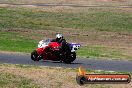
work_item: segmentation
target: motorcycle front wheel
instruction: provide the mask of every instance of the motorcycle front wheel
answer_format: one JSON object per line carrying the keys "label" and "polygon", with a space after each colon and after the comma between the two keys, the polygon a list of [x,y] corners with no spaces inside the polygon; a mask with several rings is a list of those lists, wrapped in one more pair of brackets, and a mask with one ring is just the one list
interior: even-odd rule
{"label": "motorcycle front wheel", "polygon": [[31,58],[33,61],[37,61],[41,60],[41,59],[38,54],[36,50],[34,50],[31,54]]}

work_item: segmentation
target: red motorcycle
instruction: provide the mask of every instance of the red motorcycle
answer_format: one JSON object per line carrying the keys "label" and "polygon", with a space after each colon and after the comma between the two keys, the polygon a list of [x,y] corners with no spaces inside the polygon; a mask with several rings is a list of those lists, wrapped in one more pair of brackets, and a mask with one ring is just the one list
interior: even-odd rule
{"label": "red motorcycle", "polygon": [[80,45],[81,44],[71,43],[67,43],[67,45],[70,49],[70,52],[69,50],[67,54],[67,51],[64,51],[60,52],[59,46],[60,48],[60,44],[56,42],[51,42],[51,39],[46,39],[48,40],[41,40],[38,45],[38,48],[31,53],[31,58],[33,61],[37,61],[42,60],[40,59],[47,60],[58,61],[63,62],[68,64],[72,62],[76,59],[76,53],[75,51],[79,49]]}

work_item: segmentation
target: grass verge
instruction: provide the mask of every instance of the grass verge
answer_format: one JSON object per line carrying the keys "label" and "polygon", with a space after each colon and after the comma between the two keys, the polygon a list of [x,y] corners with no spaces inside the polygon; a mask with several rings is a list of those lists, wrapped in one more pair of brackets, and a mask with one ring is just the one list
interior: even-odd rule
{"label": "grass verge", "polygon": [[132,14],[128,13],[126,13],[119,11],[120,12],[112,11],[101,11],[100,13],[100,9],[85,9],[88,10],[84,13],[79,13],[55,12],[44,12],[32,10],[23,9],[19,9],[15,8],[16,9],[10,8],[0,8],[0,20],[1,18],[0,25],[0,29],[24,28],[31,29],[52,29],[57,29],[58,27],[63,28],[68,28],[81,29],[85,29],[89,30],[93,29],[101,31],[132,31],[132,27],[131,22],[132,24],[131,18],[132,20]]}
{"label": "grass verge", "polygon": [[117,49],[110,47],[100,46],[96,45],[98,46],[89,46],[81,47],[80,51],[79,49],[77,53],[80,57],[81,56],[88,58],[92,58],[93,59],[94,58],[95,59],[99,58],[97,59],[107,59],[105,58],[109,59],[107,58],[112,59],[119,59],[124,60],[122,59],[131,60],[132,56],[131,58],[131,55],[127,55],[125,52],[124,53],[122,49]]}
{"label": "grass verge", "polygon": [[[118,88],[120,86],[124,86],[131,87],[131,83],[126,85],[127,84],[123,84],[117,85],[119,84],[114,85],[104,84],[90,84],[82,86],[79,86],[76,82],[75,77],[76,79],[77,69],[63,68],[46,67],[33,66],[29,65],[18,65],[4,64],[0,64],[0,70],[2,73],[0,75],[2,74],[2,76],[0,76],[0,79],[3,79],[4,76],[5,78],[4,78],[5,83],[6,81],[5,85],[3,82],[4,87],[8,87],[9,84],[13,82],[12,86],[13,85],[21,88],[33,88],[29,86],[33,83],[37,85],[37,86],[33,87],[35,88],[39,88],[38,87],[42,88],[46,87],[51,88],[79,88],[77,87],[84,88],[89,88],[87,87],[94,88],[111,88],[115,87]],[[99,74],[104,73],[109,74],[116,73],[114,74],[120,73],[120,74],[123,72],[112,72],[102,71],[86,70],[88,74],[89,73],[97,73]],[[21,80],[21,78],[25,80],[32,80],[32,83],[30,83],[30,81],[24,81],[17,82],[17,80]],[[11,74],[11,76],[8,77],[10,78],[9,80],[7,75],[6,78],[5,76],[7,74]],[[17,84],[21,83],[21,85],[14,85],[15,83]],[[20,77],[18,79],[14,78],[16,77]],[[14,79],[16,80],[14,83]],[[10,82],[7,81],[11,80],[10,81]]]}
{"label": "grass verge", "polygon": [[39,88],[39,86],[33,83],[32,80],[30,80],[20,76],[16,76],[15,74],[4,72],[0,72],[0,88]]}

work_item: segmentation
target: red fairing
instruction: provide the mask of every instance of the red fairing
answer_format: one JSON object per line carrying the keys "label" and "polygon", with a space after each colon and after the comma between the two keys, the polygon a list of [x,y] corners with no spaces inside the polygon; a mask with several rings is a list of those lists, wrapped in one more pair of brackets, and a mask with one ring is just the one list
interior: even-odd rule
{"label": "red fairing", "polygon": [[39,56],[40,55],[41,55],[43,51],[43,48],[37,48],[36,50]]}
{"label": "red fairing", "polygon": [[51,42],[49,43],[49,47],[50,47],[54,50],[59,50],[59,48],[60,44],[56,42]]}
{"label": "red fairing", "polygon": [[43,55],[43,59],[46,60],[56,60],[57,58],[57,56],[50,51],[49,52],[45,51],[46,49],[51,48],[53,50],[59,50],[59,48],[60,44],[56,42],[50,42],[48,45],[48,46],[41,48],[37,48],[36,50],[38,54],[39,55]]}
{"label": "red fairing", "polygon": [[40,55],[43,53],[44,49],[48,48],[50,46],[48,46],[41,48],[37,48],[36,50],[39,56]]}

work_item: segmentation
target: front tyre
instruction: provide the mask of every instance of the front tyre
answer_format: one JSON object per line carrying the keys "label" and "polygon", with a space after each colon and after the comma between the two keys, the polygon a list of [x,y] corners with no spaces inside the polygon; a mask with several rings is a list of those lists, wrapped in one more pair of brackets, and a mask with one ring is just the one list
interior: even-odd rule
{"label": "front tyre", "polygon": [[71,52],[70,55],[66,55],[64,59],[63,57],[63,62],[67,64],[69,64],[75,60],[76,58],[76,53],[75,52]]}
{"label": "front tyre", "polygon": [[33,61],[37,61],[41,60],[41,59],[38,54],[36,50],[34,50],[31,54],[31,58]]}

